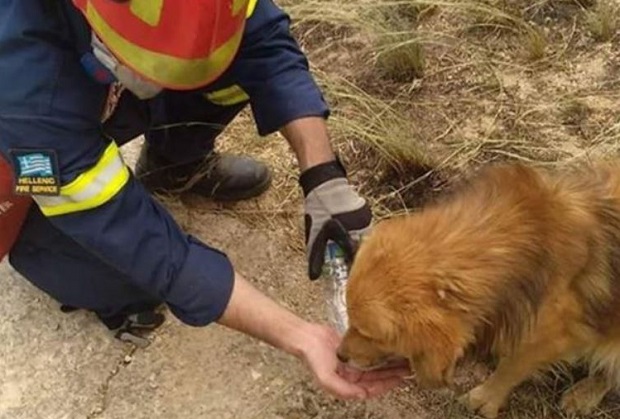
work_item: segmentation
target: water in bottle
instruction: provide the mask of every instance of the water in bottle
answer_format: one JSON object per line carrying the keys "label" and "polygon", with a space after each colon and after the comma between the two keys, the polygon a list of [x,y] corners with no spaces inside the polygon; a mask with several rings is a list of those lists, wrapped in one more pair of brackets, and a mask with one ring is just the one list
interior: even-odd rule
{"label": "water in bottle", "polygon": [[348,326],[348,320],[346,308],[346,286],[348,278],[348,268],[343,249],[334,242],[329,240],[326,247],[324,270],[323,269],[324,296],[326,304],[327,316],[329,322],[340,334],[344,334]]}

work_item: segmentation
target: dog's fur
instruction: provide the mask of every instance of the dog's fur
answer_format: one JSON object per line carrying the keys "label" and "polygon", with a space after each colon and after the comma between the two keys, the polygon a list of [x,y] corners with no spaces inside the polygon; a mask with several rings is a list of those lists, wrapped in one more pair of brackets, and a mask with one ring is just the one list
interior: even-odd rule
{"label": "dog's fur", "polygon": [[490,165],[450,197],[414,213],[380,222],[363,241],[353,264],[347,290],[347,300],[350,325],[338,350],[339,358],[359,367],[371,367],[394,355],[407,357],[422,386],[435,387],[450,384],[456,363],[466,353],[491,353],[498,357],[498,366],[486,381],[461,398],[464,403],[488,417],[495,417],[513,388],[536,373],[560,362],[586,361],[591,367],[591,375],[566,392],[561,403],[567,411],[587,412],[596,406],[608,391],[620,384],[620,163],[601,162],[564,171],[550,171],[519,164]]}

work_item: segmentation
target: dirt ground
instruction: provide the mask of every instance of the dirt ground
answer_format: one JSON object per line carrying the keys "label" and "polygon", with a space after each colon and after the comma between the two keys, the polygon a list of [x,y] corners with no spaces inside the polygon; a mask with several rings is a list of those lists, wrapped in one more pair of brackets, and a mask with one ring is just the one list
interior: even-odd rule
{"label": "dirt ground", "polygon": [[[216,325],[199,329],[182,325],[168,313],[168,319],[147,349],[141,349],[115,341],[93,316],[83,312],[64,314],[59,311],[57,303],[33,287],[5,264],[0,265],[0,276],[4,291],[0,295],[0,419],[76,419],[175,418],[356,419],[435,419],[472,417],[456,404],[450,393],[425,392],[418,390],[413,382],[381,399],[367,402],[343,403],[327,398],[313,385],[308,374],[298,361],[254,340]],[[203,240],[228,252],[238,269],[260,288],[294,311],[307,318],[321,320],[323,315],[320,297],[320,285],[306,280],[303,254],[291,247],[287,231],[249,224],[223,209],[194,197],[170,205],[179,222]],[[563,417],[547,399],[535,397],[542,391],[559,393],[556,381],[516,393],[518,404],[504,417],[519,418],[522,408],[537,412],[538,418],[558,418]],[[466,368],[460,374],[458,382],[464,390],[483,375],[484,369]],[[612,404],[607,403],[596,417],[617,417]],[[137,143],[124,150],[129,164],[134,160]],[[278,194],[277,187],[268,194]]]}
{"label": "dirt ground", "polygon": [[[298,361],[263,344],[216,325],[200,329],[182,325],[169,312],[167,323],[157,333],[150,347],[141,349],[115,341],[93,316],[82,312],[61,314],[57,303],[30,285],[4,262],[0,267],[0,276],[4,291],[0,296],[0,419],[36,419],[215,418],[397,418],[414,411],[410,407],[400,410],[377,403],[347,405],[324,398],[316,389]],[[219,212],[205,203],[189,202],[192,209],[190,232],[229,253],[237,268],[258,286],[288,307],[309,318],[321,318],[319,287],[306,279],[302,255],[286,247],[284,233],[252,228],[231,216]],[[130,148],[128,162],[133,155]]]}
{"label": "dirt ground", "polygon": [[[0,296],[0,419],[155,418],[340,418],[401,417],[412,409],[399,410],[387,409],[376,403],[346,405],[329,401],[317,393],[305,371],[297,361],[249,338],[217,326],[200,329],[182,325],[168,313],[168,321],[156,335],[151,347],[140,349],[113,340],[93,316],[83,313],[62,314],[57,303],[33,287],[3,263],[0,268],[4,292]],[[298,313],[311,318],[320,318],[319,287],[306,280],[302,256],[282,246],[285,238],[273,232],[253,229],[232,217],[195,207],[191,232],[228,252],[239,270],[261,288]]]}
{"label": "dirt ground", "polygon": [[[547,37],[544,59],[533,62],[528,56],[539,52],[541,43],[506,30],[507,22],[478,8],[456,7],[473,2],[436,1],[450,6],[420,18],[415,26],[419,41],[426,49],[425,77],[402,80],[381,76],[374,64],[377,58],[364,16],[369,0],[282,0],[299,20],[295,30],[334,109],[331,126],[355,182],[372,203],[376,215],[385,216],[413,206],[424,188],[433,189],[417,171],[400,171],[397,176],[383,176],[367,146],[374,141],[392,153],[408,150],[413,161],[428,158],[441,177],[459,176],[462,171],[487,162],[506,159],[550,165],[598,156],[617,155],[620,151],[620,36],[603,42],[593,40],[579,1],[491,1],[473,3],[528,6],[527,15]],[[22,279],[4,263],[0,267],[0,419],[156,419],[160,418],[255,419],[459,419],[474,418],[460,407],[449,392],[420,391],[413,381],[378,401],[339,403],[318,392],[300,362],[256,341],[216,325],[200,329],[183,326],[171,314],[149,348],[141,349],[115,341],[92,316],[81,312],[63,315],[55,302]],[[282,139],[274,136],[258,140],[245,113],[223,138],[222,147],[247,152],[270,163],[275,174],[274,185],[263,198],[234,206],[218,206],[190,196],[180,201],[163,200],[186,230],[227,252],[239,270],[258,287],[305,318],[322,320],[321,285],[307,280],[303,253],[301,205],[294,160]],[[552,376],[543,382],[528,383],[517,389],[501,419],[564,419],[557,402],[571,379]],[[459,371],[457,392],[467,390],[487,372],[481,367],[467,367]],[[620,399],[611,395],[590,418],[620,418]],[[123,149],[129,165],[134,162],[138,141]]]}

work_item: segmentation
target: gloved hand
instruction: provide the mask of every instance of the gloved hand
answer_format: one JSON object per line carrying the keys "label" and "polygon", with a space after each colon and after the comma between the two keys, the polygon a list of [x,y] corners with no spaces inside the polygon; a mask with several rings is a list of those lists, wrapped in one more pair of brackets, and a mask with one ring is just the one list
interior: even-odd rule
{"label": "gloved hand", "polygon": [[301,174],[299,181],[304,193],[305,201],[305,230],[310,279],[315,280],[320,276],[323,268],[326,245],[329,240],[334,241],[344,250],[348,265],[352,262],[355,251],[361,237],[369,230],[372,219],[372,213],[365,200],[356,193],[348,182],[346,171],[340,161],[336,160],[309,168]]}

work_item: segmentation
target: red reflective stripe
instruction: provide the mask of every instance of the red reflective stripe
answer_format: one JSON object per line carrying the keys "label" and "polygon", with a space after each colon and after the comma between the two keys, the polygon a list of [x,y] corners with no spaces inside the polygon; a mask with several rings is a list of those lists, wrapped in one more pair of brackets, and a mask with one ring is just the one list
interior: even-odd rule
{"label": "red reflective stripe", "polygon": [[128,40],[142,48],[180,58],[203,58],[232,38],[244,25],[247,2],[237,15],[232,16],[232,0],[223,1],[209,0],[165,0],[160,20],[157,26],[150,26],[132,13],[128,4],[119,3],[108,0],[73,0],[75,5],[85,13],[88,7],[94,7],[97,11],[115,31]]}
{"label": "red reflective stripe", "polygon": [[205,57],[194,59],[177,58],[139,47],[114,31],[93,7],[87,7],[86,16],[93,29],[102,39],[119,60],[136,72],[146,78],[164,87],[175,89],[190,89],[205,85],[214,80],[230,65],[237,51],[244,31],[239,31],[225,43]]}

